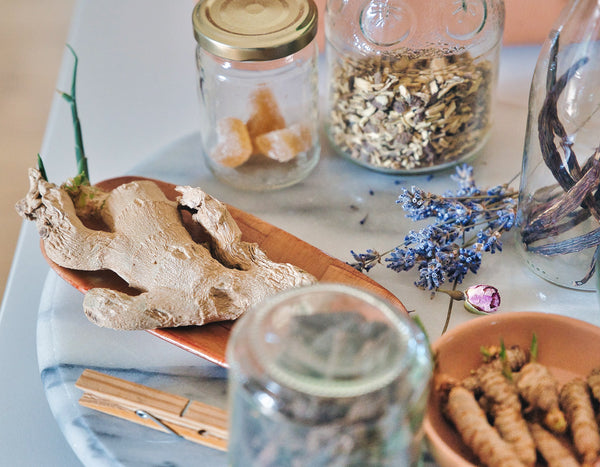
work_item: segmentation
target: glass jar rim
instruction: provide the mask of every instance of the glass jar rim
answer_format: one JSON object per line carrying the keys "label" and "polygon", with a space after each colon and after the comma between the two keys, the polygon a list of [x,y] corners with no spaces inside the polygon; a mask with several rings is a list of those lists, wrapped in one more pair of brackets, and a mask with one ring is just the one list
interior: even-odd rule
{"label": "glass jar rim", "polygon": [[318,10],[313,0],[219,0],[201,0],[194,8],[192,18],[195,38],[199,46],[213,54],[226,59],[238,61],[265,61],[278,59],[294,54],[308,45],[316,36],[318,24]]}
{"label": "glass jar rim", "polygon": [[[260,306],[248,311],[253,314],[245,330],[249,347],[248,352],[258,361],[266,375],[276,383],[297,391],[319,397],[356,397],[382,389],[403,375],[414,363],[417,342],[413,333],[417,331],[409,323],[409,317],[405,318],[385,300],[367,291],[340,284],[324,283],[284,291],[265,300]],[[274,359],[267,357],[269,353],[263,327],[264,323],[272,318],[272,310],[281,307],[287,308],[284,314],[286,319],[306,314],[295,298],[314,296],[333,294],[346,299],[357,300],[378,313],[380,318],[393,333],[396,352],[387,362],[386,368],[373,369],[360,377],[347,379],[339,378],[315,378],[311,376],[304,376],[281,365]],[[284,318],[281,314],[274,319],[279,321]],[[287,343],[290,336],[285,337]]]}

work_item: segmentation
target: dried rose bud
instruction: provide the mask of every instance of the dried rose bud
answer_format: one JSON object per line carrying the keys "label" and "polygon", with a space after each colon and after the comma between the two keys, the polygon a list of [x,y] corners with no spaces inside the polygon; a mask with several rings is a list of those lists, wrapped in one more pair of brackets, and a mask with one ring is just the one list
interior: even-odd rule
{"label": "dried rose bud", "polygon": [[498,289],[489,285],[476,285],[470,287],[464,292],[465,298],[465,308],[470,312],[477,314],[486,314],[495,312],[499,308],[501,301],[500,295]]}

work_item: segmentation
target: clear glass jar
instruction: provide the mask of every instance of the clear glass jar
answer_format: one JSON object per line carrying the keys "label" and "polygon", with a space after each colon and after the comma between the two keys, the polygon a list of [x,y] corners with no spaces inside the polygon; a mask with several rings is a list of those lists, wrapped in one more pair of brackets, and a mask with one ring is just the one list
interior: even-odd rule
{"label": "clear glass jar", "polygon": [[317,47],[315,37],[317,29],[317,8],[312,0],[204,0],[197,4],[193,13],[194,32],[198,44],[196,52],[201,120],[200,130],[205,161],[212,172],[218,179],[240,189],[259,191],[285,187],[298,182],[308,175],[319,160]]}
{"label": "clear glass jar", "polygon": [[424,334],[404,315],[376,296],[358,289],[338,284],[319,284],[284,292],[274,296],[245,314],[235,325],[228,345],[230,418],[228,449],[230,465],[247,467],[258,466],[305,465],[313,467],[340,465],[411,465],[417,463],[422,436],[422,425],[431,374],[431,356]]}
{"label": "clear glass jar", "polygon": [[595,290],[593,275],[600,244],[600,205],[598,189],[600,182],[599,154],[600,136],[600,3],[596,0],[573,0],[564,9],[541,50],[532,81],[520,187],[519,208],[517,217],[519,249],[527,264],[533,271],[550,282],[580,290]]}
{"label": "clear glass jar", "polygon": [[338,153],[361,165],[378,171],[396,173],[421,173],[448,167],[471,158],[481,150],[489,136],[492,120],[493,97],[496,85],[500,50],[504,24],[504,4],[501,0],[328,0],[325,18],[326,48],[330,88],[326,121],[328,137]]}

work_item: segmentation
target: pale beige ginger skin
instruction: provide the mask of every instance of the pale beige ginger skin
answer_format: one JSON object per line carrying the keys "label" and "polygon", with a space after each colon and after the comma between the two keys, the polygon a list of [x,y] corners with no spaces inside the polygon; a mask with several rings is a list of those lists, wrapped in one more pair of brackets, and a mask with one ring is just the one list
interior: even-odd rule
{"label": "pale beige ginger skin", "polygon": [[37,169],[30,169],[30,189],[26,197],[17,204],[17,211],[24,217],[36,222],[47,256],[57,264],[67,268],[91,271],[109,268],[142,293],[135,296],[104,288],[89,289],[84,298],[84,311],[90,320],[103,327],[130,330],[205,324],[210,322],[236,319],[245,311],[268,296],[286,289],[308,285],[316,282],[316,277],[290,264],[272,262],[257,245],[241,241],[241,231],[224,205],[198,188],[178,187],[180,193],[179,204],[191,210],[193,219],[202,225],[211,238],[210,246],[195,242],[183,224],[177,203],[169,200],[154,182],[138,181],[122,185],[109,192],[95,191],[92,203],[93,209],[98,211],[110,231],[94,230],[86,227],[66,190],[44,180]]}

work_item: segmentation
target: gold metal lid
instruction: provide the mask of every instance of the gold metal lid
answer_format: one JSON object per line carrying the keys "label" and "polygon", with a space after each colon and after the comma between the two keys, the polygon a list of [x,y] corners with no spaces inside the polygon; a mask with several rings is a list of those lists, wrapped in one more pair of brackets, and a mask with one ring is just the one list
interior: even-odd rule
{"label": "gold metal lid", "polygon": [[192,18],[195,38],[200,46],[212,54],[231,60],[242,61],[261,61],[278,59],[292,54],[300,50],[310,43],[316,34],[318,13],[314,0],[203,0],[198,3],[194,9]]}

